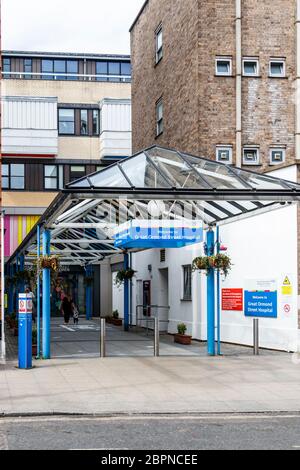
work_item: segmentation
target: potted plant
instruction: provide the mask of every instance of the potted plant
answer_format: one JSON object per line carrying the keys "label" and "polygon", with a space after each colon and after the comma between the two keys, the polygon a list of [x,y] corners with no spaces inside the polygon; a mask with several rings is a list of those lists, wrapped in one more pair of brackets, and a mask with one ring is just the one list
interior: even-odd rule
{"label": "potted plant", "polygon": [[113,319],[112,315],[106,315],[105,318],[107,324],[111,324],[113,323]]}
{"label": "potted plant", "polygon": [[43,269],[49,269],[54,272],[58,272],[59,270],[59,260],[57,256],[49,256],[45,255],[40,258],[40,268]]}
{"label": "potted plant", "polygon": [[192,336],[186,335],[187,327],[184,323],[180,323],[177,325],[177,329],[178,333],[174,335],[174,342],[177,343],[185,345],[189,345],[191,344]]}
{"label": "potted plant", "polygon": [[220,253],[210,256],[201,256],[194,259],[192,265],[192,271],[201,270],[205,270],[207,275],[209,274],[212,269],[219,270],[226,278],[229,273],[232,267],[231,258],[227,255]]}
{"label": "potted plant", "polygon": [[38,328],[34,327],[32,329],[32,355],[33,357],[37,356],[37,329]]}
{"label": "potted plant", "polygon": [[131,268],[126,268],[128,269],[119,270],[117,273],[115,281],[116,286],[119,287],[123,284],[125,280],[130,280],[134,277],[135,273],[135,271]]}
{"label": "potted plant", "polygon": [[112,323],[116,326],[122,326],[122,319],[119,318],[119,314],[118,310],[116,310],[113,312],[112,319]]}

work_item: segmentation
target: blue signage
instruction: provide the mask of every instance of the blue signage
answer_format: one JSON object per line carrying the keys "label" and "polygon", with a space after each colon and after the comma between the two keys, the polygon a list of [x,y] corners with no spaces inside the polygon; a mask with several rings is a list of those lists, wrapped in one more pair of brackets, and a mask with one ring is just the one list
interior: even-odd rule
{"label": "blue signage", "polygon": [[203,229],[201,225],[190,221],[186,224],[176,221],[131,221],[118,228],[115,234],[115,247],[127,249],[132,248],[180,248],[191,244],[203,242]]}
{"label": "blue signage", "polygon": [[277,297],[277,291],[245,291],[244,298],[245,312],[245,316],[252,317],[273,318],[277,318],[278,314],[277,305],[278,302]]}

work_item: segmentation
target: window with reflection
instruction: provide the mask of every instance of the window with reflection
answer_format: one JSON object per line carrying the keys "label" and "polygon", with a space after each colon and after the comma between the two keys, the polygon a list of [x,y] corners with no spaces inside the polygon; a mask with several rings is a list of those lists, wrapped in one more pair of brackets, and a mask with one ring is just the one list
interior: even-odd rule
{"label": "window with reflection", "polygon": [[80,110],[80,135],[88,135],[88,111],[86,110]]}
{"label": "window with reflection", "polygon": [[59,109],[59,134],[62,135],[74,135],[75,133],[75,110],[73,109]]}
{"label": "window with reflection", "polygon": [[32,59],[24,59],[24,71],[25,73],[24,78],[27,79],[32,79],[32,74],[31,76],[32,70]]}
{"label": "window with reflection", "polygon": [[21,190],[25,188],[25,168],[24,164],[2,164],[2,189],[8,189]]}
{"label": "window with reflection", "polygon": [[[54,67],[53,60],[43,59],[41,62],[42,78],[42,79],[47,80],[53,80],[54,78],[53,73],[54,71]],[[49,73],[53,75],[47,75],[47,73]]]}
{"label": "window with reflection", "polygon": [[101,82],[105,82],[108,81],[108,76],[107,78],[108,72],[108,63],[105,61],[99,61],[97,62],[96,63],[96,75],[102,75],[98,77],[97,76],[96,80]]}
{"label": "window with reflection", "polygon": [[92,129],[92,133],[94,136],[98,136],[99,134],[100,129],[99,120],[99,110],[93,110],[92,113],[93,113],[92,124],[93,128]]}
{"label": "window with reflection", "polygon": [[70,182],[72,182],[86,175],[86,170],[85,166],[76,165],[72,165],[70,168]]}
{"label": "window with reflection", "polygon": [[9,58],[4,58],[3,61],[3,66],[4,78],[10,78],[9,72],[11,72],[11,59]]}
{"label": "window with reflection", "polygon": [[112,82],[118,82],[120,81],[120,77],[118,77],[120,74],[120,63],[118,62],[109,62],[108,65],[108,73],[110,76],[113,75],[113,77],[109,77],[109,81]]}

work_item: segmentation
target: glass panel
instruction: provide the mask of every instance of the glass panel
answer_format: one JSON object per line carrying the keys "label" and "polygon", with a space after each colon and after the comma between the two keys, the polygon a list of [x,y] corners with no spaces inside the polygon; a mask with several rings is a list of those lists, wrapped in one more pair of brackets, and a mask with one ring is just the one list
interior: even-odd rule
{"label": "glass panel", "polygon": [[57,189],[57,178],[45,178],[45,189]]}
{"label": "glass panel", "polygon": [[230,73],[230,61],[228,60],[218,60],[217,63],[217,72],[220,74],[225,75],[229,75]]}
{"label": "glass panel", "polygon": [[2,188],[4,189],[8,189],[9,187],[9,178],[5,176],[4,178],[3,176],[1,181],[2,183]]}
{"label": "glass panel", "polygon": [[159,32],[158,30],[157,37],[157,51],[159,51],[162,47],[163,43],[163,39],[162,28]]}
{"label": "glass panel", "polygon": [[62,134],[74,134],[75,130],[74,115],[74,110],[72,109],[60,109],[59,112],[59,133]]}
{"label": "glass panel", "polygon": [[[46,72],[53,73],[53,62],[54,61],[50,60],[43,59],[42,62],[42,73],[48,73]],[[53,80],[54,78],[53,76],[49,75],[46,75],[42,76],[42,79],[49,80]]]}
{"label": "glass panel", "polygon": [[163,174],[167,175],[168,180],[172,183],[172,186],[180,188],[195,188],[204,189],[208,187],[192,170],[186,162],[176,152],[157,148],[153,148],[146,152],[150,155],[155,164],[159,167]]}
{"label": "glass panel", "polygon": [[1,170],[2,176],[8,176],[9,174],[9,165],[7,164],[2,164],[2,168]]}
{"label": "glass panel", "polygon": [[81,117],[80,126],[80,134],[83,135],[88,135],[88,111],[86,110],[81,110],[80,113]]}
{"label": "glass panel", "polygon": [[131,65],[130,63],[122,62],[121,63],[121,75],[129,75],[130,77],[131,73]]}
{"label": "glass panel", "polygon": [[11,176],[24,176],[24,164],[11,164]]}
{"label": "glass panel", "polygon": [[257,62],[253,61],[245,61],[244,64],[244,74],[247,75],[257,75]]}
{"label": "glass panel", "polygon": [[85,167],[83,166],[71,166],[71,172],[74,173],[84,173],[85,171]]}
{"label": "glass panel", "polygon": [[272,76],[283,76],[284,74],[284,63],[282,62],[271,62],[270,67],[270,71]]}
{"label": "glass panel", "polygon": [[212,162],[188,155],[185,155],[188,160],[194,167],[198,171],[213,188],[220,189],[243,189],[247,188],[247,185],[242,183],[227,166]]}
{"label": "glass panel", "polygon": [[[109,62],[108,65],[108,74],[111,75],[120,75],[120,63],[118,62]],[[120,78],[116,77],[112,77],[114,78],[109,78],[109,81],[115,82],[119,82],[120,80]]]}
{"label": "glass panel", "polygon": [[68,187],[75,188],[90,188],[90,185],[87,179],[86,178],[81,181],[77,182],[77,181],[69,185],[71,186]]}
{"label": "glass panel", "polygon": [[[96,74],[103,75],[107,75],[108,73],[108,63],[106,62],[96,62]],[[107,77],[98,77],[97,80],[98,81],[106,82],[108,80]]]}
{"label": "glass panel", "polygon": [[124,177],[121,172],[117,166],[114,166],[94,175],[90,176],[90,179],[93,185],[98,188],[105,187],[125,188],[129,188],[130,186],[126,179]]}
{"label": "glass panel", "polygon": [[134,186],[138,188],[163,188],[170,187],[167,182],[161,175],[147,160],[147,156],[143,153],[133,158],[126,161],[121,164],[122,168]]}
{"label": "glass panel", "polygon": [[93,135],[99,135],[99,111],[97,110],[93,110]]}
{"label": "glass panel", "polygon": [[45,176],[48,177],[56,177],[57,175],[57,167],[54,165],[45,165]]}
{"label": "glass panel", "polygon": [[64,60],[54,60],[54,73],[60,76],[57,78],[60,80],[65,80],[66,78],[65,74],[64,77],[62,74],[66,72],[66,61]]}
{"label": "glass panel", "polygon": [[67,80],[76,80],[79,78],[76,76],[78,73],[78,61],[74,60],[68,60],[67,63],[67,73],[70,74],[75,74],[75,76],[67,76]]}
{"label": "glass panel", "polygon": [[64,169],[63,165],[59,165],[59,189],[63,189],[64,187]]}
{"label": "glass panel", "polygon": [[[32,71],[32,59],[24,59],[24,72],[27,73],[31,73]],[[25,75],[24,78],[27,79],[31,79],[32,77],[32,75]]]}
{"label": "glass panel", "polygon": [[284,187],[281,183],[281,182],[266,175],[261,175],[254,173],[244,171],[239,169],[235,169],[236,172],[254,188],[259,189],[277,189],[281,190],[285,188]]}
{"label": "glass panel", "polygon": [[11,177],[11,189],[24,189],[24,177]]}
{"label": "glass panel", "polygon": [[[3,72],[10,72],[11,70],[11,63],[10,58],[4,58],[3,61]],[[9,74],[5,73],[4,78],[10,78],[11,76]]]}

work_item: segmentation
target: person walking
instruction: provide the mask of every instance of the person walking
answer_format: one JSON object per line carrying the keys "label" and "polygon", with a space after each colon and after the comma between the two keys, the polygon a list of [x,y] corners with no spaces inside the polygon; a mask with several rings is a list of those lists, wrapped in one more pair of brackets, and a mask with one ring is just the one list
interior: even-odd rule
{"label": "person walking", "polygon": [[73,315],[73,319],[74,325],[78,325],[79,319],[79,312],[77,307],[73,300],[72,299],[71,303]]}
{"label": "person walking", "polygon": [[71,316],[73,314],[72,310],[72,306],[70,297],[65,296],[63,299],[61,306],[61,310],[64,317],[64,320],[65,324],[68,324]]}

